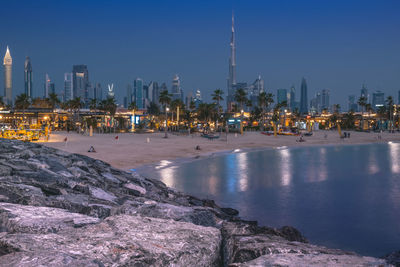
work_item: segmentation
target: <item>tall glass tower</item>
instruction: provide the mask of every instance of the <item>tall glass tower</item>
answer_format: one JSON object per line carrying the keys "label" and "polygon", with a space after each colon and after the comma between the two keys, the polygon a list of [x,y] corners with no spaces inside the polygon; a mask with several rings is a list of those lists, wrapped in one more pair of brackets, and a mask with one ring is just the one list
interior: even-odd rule
{"label": "tall glass tower", "polygon": [[3,64],[4,66],[4,99],[3,99],[5,104],[12,105],[12,60],[8,46],[7,47],[6,53],[5,55]]}
{"label": "tall glass tower", "polygon": [[140,78],[138,78],[134,80],[134,88],[135,102],[138,109],[144,109],[144,99],[143,84],[143,80]]}
{"label": "tall glass tower", "polygon": [[32,98],[32,88],[33,84],[32,79],[32,69],[30,57],[26,57],[25,63],[24,66],[24,72],[25,90],[25,94],[30,98]]}
{"label": "tall glass tower", "polygon": [[229,75],[227,83],[228,91],[227,102],[228,110],[230,110],[231,106],[234,101],[234,96],[236,89],[236,51],[235,38],[234,21],[234,17],[232,13],[232,28],[230,46],[229,70]]}
{"label": "tall glass tower", "polygon": [[303,77],[301,85],[301,89],[300,106],[300,114],[307,114],[308,112],[308,103],[307,90],[307,86],[305,78]]}

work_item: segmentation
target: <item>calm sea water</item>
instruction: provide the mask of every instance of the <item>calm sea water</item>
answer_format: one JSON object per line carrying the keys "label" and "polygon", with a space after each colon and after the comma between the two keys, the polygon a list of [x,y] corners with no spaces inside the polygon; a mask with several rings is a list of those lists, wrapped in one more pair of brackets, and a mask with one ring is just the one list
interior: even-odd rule
{"label": "calm sea water", "polygon": [[149,177],[160,179],[169,186],[195,196],[214,199],[219,205],[239,209],[241,218],[259,221],[259,224],[277,227],[288,225],[298,228],[311,242],[331,247],[354,251],[364,255],[379,256],[400,249],[400,143],[395,143],[348,146],[330,146],[299,148],[280,148],[282,149],[234,153],[185,163],[175,166],[163,166],[165,162],[154,169],[139,169],[139,172]]}

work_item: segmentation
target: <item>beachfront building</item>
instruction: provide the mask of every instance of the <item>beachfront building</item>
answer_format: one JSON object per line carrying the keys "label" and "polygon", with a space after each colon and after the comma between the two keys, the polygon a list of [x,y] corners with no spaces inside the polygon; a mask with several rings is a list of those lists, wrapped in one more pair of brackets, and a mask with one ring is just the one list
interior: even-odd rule
{"label": "beachfront building", "polygon": [[4,69],[4,98],[3,100],[6,105],[12,105],[13,98],[12,95],[12,59],[8,46],[7,47],[6,54],[5,54],[3,63]]}
{"label": "beachfront building", "polygon": [[32,76],[32,67],[30,57],[26,57],[25,63],[24,66],[24,85],[25,93],[31,100],[32,96],[32,89],[33,85]]}

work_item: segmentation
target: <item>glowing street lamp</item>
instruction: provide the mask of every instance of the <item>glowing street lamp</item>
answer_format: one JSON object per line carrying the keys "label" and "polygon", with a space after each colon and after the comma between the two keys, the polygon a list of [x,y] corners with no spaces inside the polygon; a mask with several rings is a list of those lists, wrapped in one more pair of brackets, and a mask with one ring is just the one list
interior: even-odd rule
{"label": "glowing street lamp", "polygon": [[168,123],[167,125],[168,119],[167,112],[169,111],[169,107],[166,107],[165,118],[165,129],[164,127],[165,134],[164,138],[168,138],[167,129]]}

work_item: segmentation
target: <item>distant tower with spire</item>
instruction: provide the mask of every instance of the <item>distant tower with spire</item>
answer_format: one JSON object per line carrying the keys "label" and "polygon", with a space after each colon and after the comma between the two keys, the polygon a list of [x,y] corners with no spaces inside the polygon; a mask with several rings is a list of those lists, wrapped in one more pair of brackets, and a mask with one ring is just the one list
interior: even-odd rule
{"label": "distant tower with spire", "polygon": [[300,106],[300,114],[308,114],[308,101],[307,88],[307,84],[305,79],[303,76],[301,84]]}
{"label": "distant tower with spire", "polygon": [[229,70],[229,76],[227,82],[228,91],[227,104],[228,111],[230,111],[232,107],[232,103],[234,102],[234,96],[236,88],[236,49],[235,38],[234,19],[234,15],[232,12],[232,28],[230,46]]}
{"label": "distant tower with spire", "polygon": [[25,63],[24,66],[24,72],[25,90],[25,94],[30,98],[32,98],[32,88],[33,84],[32,79],[32,69],[30,57],[26,57]]}
{"label": "distant tower with spire", "polygon": [[4,66],[4,98],[3,100],[5,104],[12,105],[12,59],[8,46],[7,47],[6,53],[5,55],[3,64]]}

